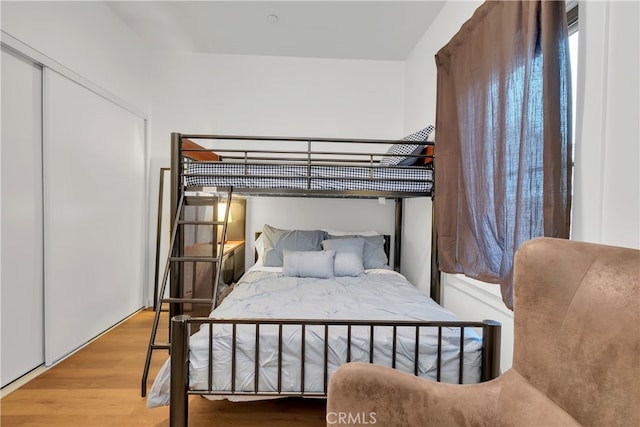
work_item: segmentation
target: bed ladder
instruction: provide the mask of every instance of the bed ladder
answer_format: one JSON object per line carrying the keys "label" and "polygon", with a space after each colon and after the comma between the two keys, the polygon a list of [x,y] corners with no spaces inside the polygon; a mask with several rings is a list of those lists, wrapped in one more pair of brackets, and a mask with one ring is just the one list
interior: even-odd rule
{"label": "bed ladder", "polygon": [[[154,350],[170,350],[170,335],[168,341],[163,343],[157,343],[156,338],[161,314],[168,311],[170,318],[183,312],[183,304],[210,305],[212,310],[216,305],[224,251],[223,244],[219,250],[216,244],[213,245],[213,256],[209,257],[197,256],[183,256],[184,248],[178,247],[183,239],[179,238],[179,228],[188,225],[202,225],[215,226],[222,225],[221,243],[226,241],[227,227],[231,203],[232,192],[229,188],[226,199],[227,207],[223,221],[215,221],[216,209],[213,210],[214,216],[211,221],[189,220],[184,219],[184,207],[189,205],[212,206],[217,203],[219,196],[214,195],[200,196],[186,196],[183,192],[179,200],[175,218],[172,228],[170,240],[171,252],[166,261],[161,285],[157,298],[154,317],[141,384],[141,396],[145,398],[147,390],[147,382],[152,356]],[[164,297],[166,287],[169,282],[169,274],[173,264],[193,262],[193,275],[196,275],[196,263],[200,262],[211,263],[215,265],[214,274],[212,299],[204,298],[186,298],[182,295],[172,295],[168,298]],[[177,269],[178,274],[173,274],[172,280],[181,280],[182,269]],[[169,310],[162,308],[163,304],[169,304]],[[172,286],[171,293],[175,292]]]}

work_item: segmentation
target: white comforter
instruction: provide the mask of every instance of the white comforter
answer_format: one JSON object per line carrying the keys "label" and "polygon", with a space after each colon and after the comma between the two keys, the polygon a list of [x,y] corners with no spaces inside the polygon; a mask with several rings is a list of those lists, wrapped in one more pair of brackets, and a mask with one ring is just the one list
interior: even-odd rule
{"label": "white comforter", "polygon": [[[249,271],[221,304],[211,313],[211,317],[224,318],[419,320],[455,321],[457,318],[418,290],[401,275],[390,270],[369,270],[360,277],[338,277],[327,279],[284,277],[278,271]],[[324,385],[324,328],[320,326],[307,326],[304,388],[306,392],[322,392]],[[238,325],[235,390],[254,391],[255,325]],[[301,335],[299,326],[283,326],[282,391],[300,392],[300,374]],[[278,327],[266,325],[260,328],[259,391],[277,391],[277,355]],[[213,390],[231,391],[231,325],[214,325]],[[208,327],[204,326],[190,338],[189,378],[191,389],[207,389],[208,367]],[[460,332],[459,328],[443,328],[442,346],[441,381],[458,383]],[[436,379],[437,328],[422,328],[420,334],[419,376]],[[465,331],[464,366],[464,383],[479,382],[481,359],[481,340],[471,329]],[[415,328],[397,328],[396,369],[414,373]],[[331,326],[329,331],[328,375],[347,360],[346,326]],[[391,366],[392,340],[392,327],[380,327],[375,329],[374,348],[374,363]],[[167,405],[169,401],[169,360],[161,369],[150,391],[147,403],[149,407]],[[369,361],[369,327],[354,327],[352,331],[351,361]],[[238,398],[230,393],[227,398]]]}

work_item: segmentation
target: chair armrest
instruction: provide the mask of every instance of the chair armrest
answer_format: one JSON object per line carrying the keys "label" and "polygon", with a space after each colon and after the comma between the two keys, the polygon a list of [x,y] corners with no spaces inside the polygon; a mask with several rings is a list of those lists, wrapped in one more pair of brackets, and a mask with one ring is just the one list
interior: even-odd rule
{"label": "chair armrest", "polygon": [[349,363],[338,368],[332,375],[328,390],[327,409],[327,427],[335,424],[366,425],[375,424],[387,427],[400,426],[475,426],[492,425],[495,420],[501,386],[499,378],[485,383],[465,385],[445,384],[423,379],[386,367],[364,363]]}

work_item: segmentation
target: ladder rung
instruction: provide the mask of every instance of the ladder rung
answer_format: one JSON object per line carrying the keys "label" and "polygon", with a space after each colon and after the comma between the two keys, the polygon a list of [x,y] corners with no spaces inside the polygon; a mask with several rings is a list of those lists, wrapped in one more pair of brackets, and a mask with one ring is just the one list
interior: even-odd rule
{"label": "ladder rung", "polygon": [[173,303],[194,304],[212,304],[213,300],[211,299],[199,298],[164,298],[160,301],[163,303]]}
{"label": "ladder rung", "polygon": [[151,347],[153,349],[170,349],[170,344],[168,343],[158,343],[156,344],[152,344]]}
{"label": "ladder rung", "polygon": [[208,206],[213,206],[218,201],[218,197],[204,196],[185,196],[185,205]]}
{"label": "ladder rung", "polygon": [[218,262],[218,258],[208,257],[171,257],[168,259],[172,262],[207,262],[216,263]]}

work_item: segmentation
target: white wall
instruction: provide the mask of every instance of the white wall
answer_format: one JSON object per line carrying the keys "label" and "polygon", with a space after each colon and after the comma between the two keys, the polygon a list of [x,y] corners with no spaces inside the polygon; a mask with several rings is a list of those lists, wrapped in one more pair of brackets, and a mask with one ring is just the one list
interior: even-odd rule
{"label": "white wall", "polygon": [[403,62],[272,57],[230,55],[177,54],[155,52],[153,56],[153,156],[168,156],[169,132],[263,135],[394,138],[402,132],[403,122],[404,66]]}
{"label": "white wall", "polygon": [[[152,177],[162,166],[169,166],[170,132],[218,134],[371,138],[398,138],[403,136],[404,82],[404,62],[220,55],[184,54],[153,52],[153,78]],[[319,210],[324,210],[328,219],[323,227],[342,228],[360,226],[355,230],[373,228],[382,232],[393,231],[394,218],[392,201],[382,207],[371,201],[325,199],[320,200],[262,198],[248,200],[248,237],[266,221],[280,227],[294,223],[300,228],[314,228],[321,223],[316,216]],[[249,244],[246,253],[247,265],[253,264],[253,249]],[[158,189],[154,178],[150,197],[155,205]],[[155,245],[155,222],[148,245]],[[371,215],[371,205],[381,215]],[[341,219],[330,213],[336,211],[341,212]]]}
{"label": "white wall", "polygon": [[[437,76],[435,62],[435,55],[439,49],[445,45],[482,2],[478,1],[451,1],[446,3],[414,49],[406,62],[405,85],[404,128],[406,133],[429,124],[435,125],[436,91]],[[428,294],[430,293],[430,269],[432,217],[432,204],[430,199],[405,200],[405,230],[412,230],[403,237],[402,259],[402,271],[419,289]],[[437,128],[433,134],[437,135]]]}
{"label": "white wall", "polygon": [[148,75],[148,67],[150,54],[137,36],[106,6],[101,2],[93,1],[3,1],[0,5],[2,31],[18,39],[29,46],[141,110],[146,112],[150,111],[151,100]]}
{"label": "white wall", "polygon": [[572,239],[635,248],[640,247],[640,133],[639,129],[640,105],[639,94],[640,32],[639,28],[640,6],[639,2],[580,2],[579,31],[578,92],[576,118],[576,145]]}
{"label": "white wall", "polygon": [[[274,198],[258,197],[247,199],[247,236],[253,237],[255,231],[262,231],[263,224],[268,224],[277,228],[288,229],[324,229],[342,231],[376,231],[381,234],[394,235],[395,204],[391,199],[382,204],[377,200],[343,200],[295,198]],[[247,242],[246,267],[252,265],[254,258],[254,247],[253,242]],[[392,239],[390,248],[394,248]]]}
{"label": "white wall", "polygon": [[[405,85],[404,132],[409,133],[428,124],[435,125],[436,91],[436,78],[435,55],[440,48],[444,46],[482,2],[478,1],[449,1],[443,7],[412,52],[406,62]],[[426,198],[405,200],[404,219],[404,234],[402,244],[402,273],[424,293],[430,294],[431,271],[432,207],[431,199]],[[432,135],[429,139],[438,139]],[[436,129],[433,135],[438,135]]]}
{"label": "white wall", "polygon": [[403,217],[403,231],[401,253],[402,260],[401,267],[401,271],[408,279],[412,283],[425,294],[430,295],[431,271],[432,219],[432,202],[430,198],[412,198],[404,200]]}

